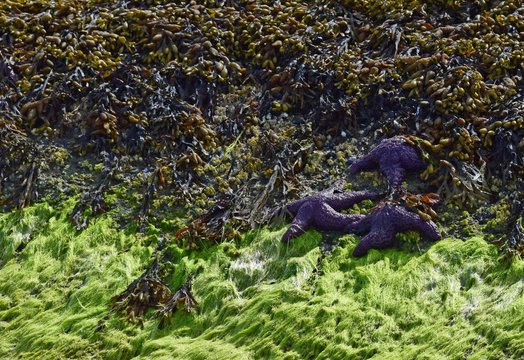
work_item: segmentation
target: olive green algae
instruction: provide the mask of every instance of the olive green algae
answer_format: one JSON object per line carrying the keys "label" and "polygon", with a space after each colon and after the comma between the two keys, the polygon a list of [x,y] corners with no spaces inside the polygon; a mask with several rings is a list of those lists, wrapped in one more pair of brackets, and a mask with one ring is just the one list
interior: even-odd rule
{"label": "olive green algae", "polygon": [[58,209],[45,204],[36,205],[20,213],[0,214],[0,359],[35,358],[49,359],[72,358],[126,359],[130,358],[223,359],[249,359],[266,358],[289,359],[482,359],[521,358],[524,352],[524,260],[500,263],[498,250],[478,236],[464,240],[448,238],[435,243],[423,252],[411,252],[405,250],[370,251],[366,257],[357,259],[350,256],[358,237],[345,236],[331,254],[323,255],[320,250],[321,234],[312,230],[285,246],[279,240],[285,229],[262,229],[245,234],[239,242],[203,245],[200,250],[190,252],[175,244],[170,244],[173,274],[166,280],[174,291],[190,273],[195,273],[193,292],[200,304],[199,310],[190,314],[176,312],[165,328],[158,330],[158,321],[148,314],[143,325],[127,323],[117,315],[112,316],[102,331],[95,332],[98,323],[108,311],[111,297],[123,291],[148,265],[159,235],[157,229],[150,229],[146,235],[118,230],[108,217],[103,216],[92,222],[86,230],[78,233],[69,223],[66,215],[73,205],[71,200]]}

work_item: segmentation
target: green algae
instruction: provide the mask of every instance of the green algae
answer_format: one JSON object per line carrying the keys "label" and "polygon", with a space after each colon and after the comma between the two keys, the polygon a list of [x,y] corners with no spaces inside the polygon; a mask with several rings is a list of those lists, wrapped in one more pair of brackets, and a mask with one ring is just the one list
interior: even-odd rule
{"label": "green algae", "polygon": [[464,240],[448,238],[432,244],[422,252],[394,249],[383,251],[372,250],[365,258],[352,258],[351,253],[358,240],[356,236],[344,236],[330,255],[323,255],[319,248],[321,234],[312,230],[285,246],[279,241],[284,229],[261,229],[245,234],[240,241],[215,245],[203,243],[201,249],[191,252],[176,244],[169,244],[173,273],[166,281],[173,290],[182,284],[189,273],[194,273],[193,292],[200,304],[199,310],[191,313],[176,312],[165,328],[159,330],[157,321],[149,313],[143,325],[125,323],[117,314],[111,317],[102,331],[95,332],[98,323],[108,311],[111,297],[122,291],[149,263],[159,230],[154,227],[144,235],[119,230],[107,216],[98,217],[83,232],[77,232],[67,220],[67,213],[75,202],[69,201],[58,209],[42,203],[19,212],[0,215],[0,347],[0,358],[40,358],[44,359],[79,358],[127,359],[132,358],[223,359],[314,359],[370,358],[381,359],[481,359],[520,358],[524,351],[524,260],[500,263],[498,250],[478,236]]}

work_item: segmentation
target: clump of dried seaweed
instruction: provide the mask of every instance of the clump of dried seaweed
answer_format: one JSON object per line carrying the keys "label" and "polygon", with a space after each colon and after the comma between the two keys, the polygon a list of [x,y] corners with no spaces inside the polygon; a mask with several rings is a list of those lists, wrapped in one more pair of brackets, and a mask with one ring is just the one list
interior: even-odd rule
{"label": "clump of dried seaweed", "polygon": [[197,307],[198,307],[198,303],[194,297],[192,293],[192,281],[193,277],[190,273],[185,283],[176,291],[163,307],[155,312],[154,317],[161,319],[159,324],[159,328],[163,328],[169,320],[171,316],[176,310],[181,309],[187,312],[190,312]]}
{"label": "clump of dried seaweed", "polygon": [[202,240],[206,241],[217,242],[224,239],[231,240],[238,234],[236,230],[226,226],[232,216],[231,211],[231,204],[225,201],[223,201],[216,204],[208,211],[195,218],[188,226],[180,229],[176,234],[178,239],[186,238],[188,241],[188,248],[198,248],[198,241]]}
{"label": "clump of dried seaweed", "polygon": [[198,302],[195,299],[192,293],[192,282],[193,276],[189,275],[187,280],[174,294],[163,279],[168,276],[166,266],[169,262],[167,253],[168,249],[164,242],[160,242],[154,252],[152,261],[142,274],[136,279],[120,294],[112,298],[111,303],[111,309],[100,321],[97,328],[98,331],[104,328],[107,320],[115,313],[125,316],[126,321],[143,323],[145,316],[150,309],[154,308],[158,309],[153,316],[162,318],[159,326],[163,327],[173,312],[183,304],[186,311],[190,311],[198,306]]}
{"label": "clump of dried seaweed", "polygon": [[160,278],[160,266],[157,258],[155,259],[142,275],[141,275],[128,286],[124,292],[112,299],[112,310],[118,313],[125,315],[127,320],[132,321],[141,321],[148,310],[153,307],[159,307],[169,299],[171,292],[167,286]]}

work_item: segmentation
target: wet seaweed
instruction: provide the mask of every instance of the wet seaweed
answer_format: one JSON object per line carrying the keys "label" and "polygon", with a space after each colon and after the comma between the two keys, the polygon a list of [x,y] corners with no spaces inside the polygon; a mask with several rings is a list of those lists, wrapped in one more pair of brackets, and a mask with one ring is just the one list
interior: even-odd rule
{"label": "wet seaweed", "polygon": [[[71,163],[106,152],[118,158],[123,171],[107,186],[93,186],[85,204],[96,198],[90,211],[104,211],[101,195],[122,182],[142,186],[147,180],[135,181],[135,175],[162,164],[166,188],[178,208],[185,208],[194,220],[227,195],[242,193],[246,199],[234,199],[232,211],[243,226],[255,226],[253,219],[266,218],[269,210],[299,195],[328,186],[347,170],[347,158],[359,155],[377,141],[397,135],[414,135],[425,140],[424,149],[432,161],[421,177],[428,185],[424,191],[438,191],[443,200],[469,210],[483,204],[500,177],[505,182],[517,182],[521,171],[522,111],[522,46],[523,12],[517,1],[487,3],[480,1],[331,1],[237,2],[196,1],[173,4],[162,1],[121,1],[110,3],[45,2],[34,0],[21,2],[5,1],[0,5],[0,106],[3,123],[24,136],[29,149],[38,144],[40,153],[53,146],[71,144]],[[0,163],[4,206],[17,206],[14,195],[33,157],[12,151]],[[154,207],[148,199],[131,211],[143,218]],[[48,184],[48,156],[43,156],[39,177]],[[266,187],[276,170],[275,193],[267,195]],[[20,149],[20,142],[7,140],[6,149]],[[41,187],[40,196],[49,195],[50,187]],[[77,216],[76,227],[85,227],[84,221]],[[155,193],[150,186],[147,199]]]}
{"label": "wet seaweed", "polygon": [[88,226],[90,218],[107,211],[107,205],[104,199],[104,195],[111,185],[114,179],[115,173],[118,169],[118,162],[113,155],[103,152],[102,154],[104,161],[100,179],[97,184],[83,194],[80,200],[78,200],[73,209],[68,213],[68,217],[78,231],[85,229]]}

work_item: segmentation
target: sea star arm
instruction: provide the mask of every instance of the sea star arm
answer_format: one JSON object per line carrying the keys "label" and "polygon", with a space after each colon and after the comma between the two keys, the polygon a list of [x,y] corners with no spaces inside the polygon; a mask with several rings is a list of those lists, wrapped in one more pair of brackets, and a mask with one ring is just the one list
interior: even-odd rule
{"label": "sea star arm", "polygon": [[295,216],[290,226],[283,236],[282,239],[283,242],[287,242],[294,238],[299,236],[305,232],[310,227],[313,222],[314,210],[311,203],[304,203],[297,211]]}
{"label": "sea star arm", "polygon": [[311,200],[311,197],[305,197],[307,198],[300,199],[296,201],[290,203],[286,205],[285,209],[293,216],[296,216],[303,205],[307,203],[307,202]]}
{"label": "sea star arm", "polygon": [[423,238],[433,241],[437,240],[441,238],[441,236],[435,223],[431,220],[427,221],[425,220],[419,215],[402,207],[398,207],[395,215],[396,223],[396,230],[399,231],[413,230],[419,232]]}
{"label": "sea star arm", "polygon": [[381,171],[386,177],[388,179],[388,183],[391,189],[398,189],[402,184],[406,177],[406,170],[397,162],[381,161],[380,167]]}
{"label": "sea star arm", "polygon": [[347,228],[348,224],[361,219],[361,215],[351,214],[343,214],[336,211],[330,206],[324,203],[320,203],[316,209],[315,220],[315,226],[321,230],[328,230],[343,231]]}
{"label": "sea star arm", "polygon": [[319,200],[313,201],[313,200],[303,204],[297,213],[289,228],[284,234],[282,238],[282,242],[287,242],[303,233],[313,226],[321,230],[345,231],[349,224],[355,221],[362,219],[362,215],[345,214],[339,213],[327,204]]}
{"label": "sea star arm", "polygon": [[388,248],[392,246],[394,241],[394,232],[378,231],[373,231],[368,234],[362,238],[355,248],[353,252],[353,256],[357,257],[361,257],[367,254],[368,250],[373,249],[383,249]]}
{"label": "sea star arm", "polygon": [[355,192],[333,193],[330,197],[326,198],[326,203],[331,206],[334,210],[338,211],[348,209],[352,207],[353,205],[361,202],[365,200],[377,200],[384,196],[383,194],[377,194],[366,191],[355,191]]}
{"label": "sea star arm", "polygon": [[350,233],[361,236],[367,234],[371,229],[373,221],[373,217],[371,213],[370,215],[360,215],[360,218],[355,221],[348,224],[345,230],[345,232]]}
{"label": "sea star arm", "polygon": [[299,210],[305,203],[313,201],[320,202],[325,202],[335,210],[339,211],[351,208],[355,204],[359,203],[365,200],[377,200],[385,196],[382,194],[377,194],[366,191],[342,192],[335,192],[332,188],[328,191],[323,191],[299,200],[289,203],[286,207],[291,214],[295,216]]}
{"label": "sea star arm", "polygon": [[350,174],[354,175],[364,171],[371,171],[377,168],[378,164],[375,157],[373,152],[371,152],[371,153],[361,158],[356,160],[351,165],[349,169]]}

